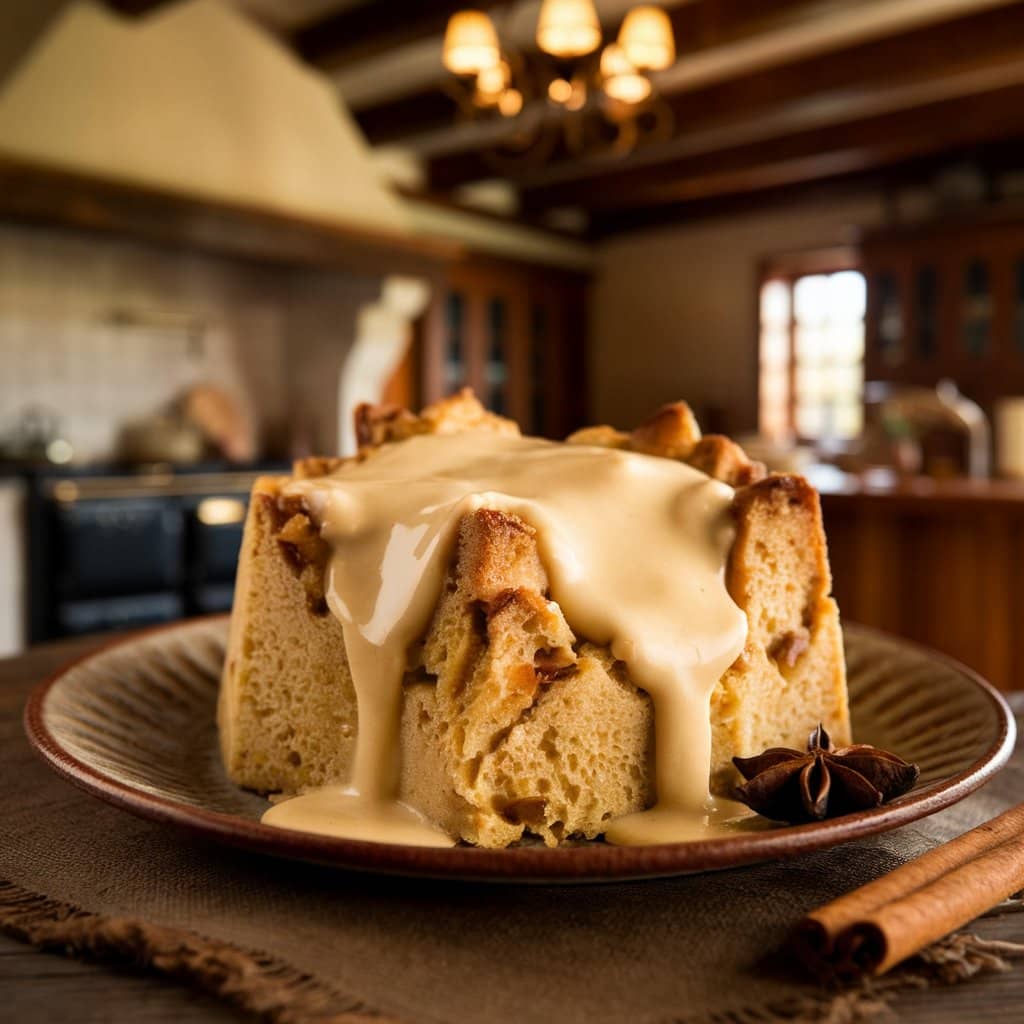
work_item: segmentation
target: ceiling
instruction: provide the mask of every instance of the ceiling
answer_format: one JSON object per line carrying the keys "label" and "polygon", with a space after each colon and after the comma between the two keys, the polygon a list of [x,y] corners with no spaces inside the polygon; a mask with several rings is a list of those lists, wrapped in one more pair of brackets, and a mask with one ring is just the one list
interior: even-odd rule
{"label": "ceiling", "polygon": [[[509,129],[507,121],[463,122],[445,86],[440,47],[447,16],[466,4],[447,0],[222,0],[233,3],[286,40],[302,58],[331,76],[372,145],[410,150],[423,162],[425,190],[443,200],[462,195],[466,187],[502,176],[514,186],[522,218],[541,223],[581,210],[593,236],[674,218],[691,217],[820,186],[924,174],[942,162],[970,156],[982,161],[1023,161],[1024,103],[1024,0],[692,0],[667,4],[680,53],[676,64],[653,79],[672,115],[672,135],[622,157],[580,156],[557,146],[547,161],[499,171],[488,155]],[[529,51],[540,0],[504,4],[475,0],[473,6],[490,9],[503,38]],[[599,0],[595,5],[609,38],[634,0]],[[109,6],[134,15],[159,6],[160,0],[107,0]]]}

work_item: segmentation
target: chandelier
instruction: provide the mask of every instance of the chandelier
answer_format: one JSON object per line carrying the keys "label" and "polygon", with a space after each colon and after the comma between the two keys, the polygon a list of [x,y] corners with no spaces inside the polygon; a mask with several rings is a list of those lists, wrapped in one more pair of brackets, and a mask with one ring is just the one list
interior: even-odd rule
{"label": "chandelier", "polygon": [[616,39],[606,43],[592,0],[543,0],[534,34],[538,52],[527,54],[501,41],[491,16],[481,10],[460,10],[449,18],[444,38],[443,63],[451,75],[445,86],[459,105],[460,119],[493,123],[506,129],[494,132],[495,142],[482,154],[500,170],[514,171],[516,164],[540,163],[550,158],[561,145],[569,154],[626,154],[648,140],[672,135],[672,111],[657,95],[650,73],[668,68],[676,59],[675,41],[669,16],[659,7],[644,4],[628,10]]}

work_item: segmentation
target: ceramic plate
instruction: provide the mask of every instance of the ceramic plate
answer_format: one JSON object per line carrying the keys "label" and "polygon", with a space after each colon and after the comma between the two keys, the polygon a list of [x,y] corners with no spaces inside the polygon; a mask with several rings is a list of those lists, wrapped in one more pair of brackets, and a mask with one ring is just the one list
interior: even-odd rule
{"label": "ceramic plate", "polygon": [[181,623],[120,641],[74,663],[34,689],[25,712],[29,738],[53,769],[83,789],[132,813],[180,827],[190,832],[261,852],[355,869],[480,880],[594,882],[718,869],[815,850],[902,825],[958,801],[991,777],[1009,758],[1015,738],[1014,720],[999,693],[972,672],[940,655],[887,636],[850,625],[845,629],[851,710],[856,739],[890,749],[921,766],[918,787],[892,804],[825,822],[744,832],[700,842],[643,847],[615,847],[596,840],[550,849],[537,845],[498,850],[468,848],[432,849],[338,839],[281,830],[259,823],[268,802],[231,784],[219,764],[214,708],[227,631],[226,617]]}

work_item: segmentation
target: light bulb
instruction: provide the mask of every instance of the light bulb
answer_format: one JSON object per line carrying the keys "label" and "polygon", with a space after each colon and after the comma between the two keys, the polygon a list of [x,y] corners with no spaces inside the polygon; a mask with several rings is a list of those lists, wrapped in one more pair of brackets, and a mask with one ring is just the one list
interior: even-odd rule
{"label": "light bulb", "polygon": [[601,41],[601,28],[592,0],[544,0],[537,23],[536,40],[541,50],[557,58],[569,59],[583,56],[596,50]]}
{"label": "light bulb", "polygon": [[632,104],[639,103],[651,94],[651,83],[646,77],[638,72],[620,45],[614,42],[605,47],[601,57],[600,67],[604,90],[609,97],[623,103]]}
{"label": "light bulb", "polygon": [[651,83],[645,76],[635,73],[619,75],[608,79],[604,83],[604,89],[607,95],[620,102],[627,104],[634,104],[639,103],[648,98],[652,90]]}
{"label": "light bulb", "polygon": [[504,90],[509,80],[509,68],[507,63],[501,62],[493,66],[482,70],[477,77],[477,87],[481,93],[496,96]]}
{"label": "light bulb", "polygon": [[522,94],[519,90],[512,88],[508,88],[502,93],[498,100],[498,108],[500,113],[504,116],[509,118],[514,117],[522,110],[523,104],[523,98]]}
{"label": "light bulb", "polygon": [[635,68],[646,70],[664,70],[674,62],[676,55],[675,42],[671,22],[666,12],[657,6],[643,5],[632,9],[627,13],[620,30],[618,41],[626,55]]}
{"label": "light bulb", "polygon": [[563,105],[569,101],[573,94],[573,88],[570,82],[562,78],[556,78],[549,84],[548,91],[549,98],[554,102]]}
{"label": "light bulb", "polygon": [[452,15],[448,21],[443,44],[443,63],[448,70],[457,75],[467,75],[478,74],[499,64],[500,54],[497,35],[492,22],[486,13],[476,10],[462,10]]}

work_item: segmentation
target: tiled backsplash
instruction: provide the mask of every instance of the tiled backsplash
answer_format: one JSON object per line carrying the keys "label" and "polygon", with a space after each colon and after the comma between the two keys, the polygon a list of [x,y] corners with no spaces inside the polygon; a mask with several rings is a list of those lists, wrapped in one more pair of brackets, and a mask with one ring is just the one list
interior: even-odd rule
{"label": "tiled backsplash", "polygon": [[[351,341],[357,308],[376,294],[375,282],[346,275],[282,270],[84,234],[8,226],[0,227],[0,439],[32,409],[56,418],[61,432],[73,445],[76,460],[104,459],[114,454],[121,423],[163,409],[188,386],[201,381],[225,388],[250,412],[265,446],[280,452],[288,446],[293,425],[299,423],[311,446],[330,451],[336,434],[337,375]],[[318,393],[309,394],[309,380],[318,381]]]}

